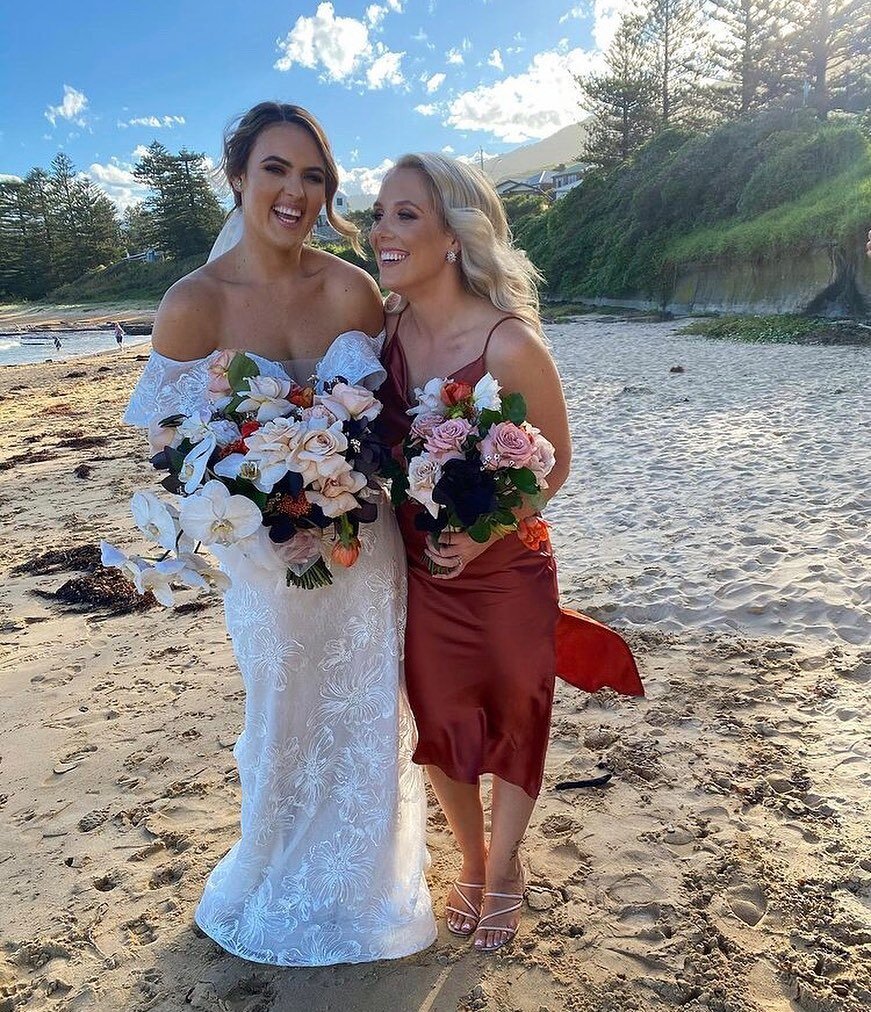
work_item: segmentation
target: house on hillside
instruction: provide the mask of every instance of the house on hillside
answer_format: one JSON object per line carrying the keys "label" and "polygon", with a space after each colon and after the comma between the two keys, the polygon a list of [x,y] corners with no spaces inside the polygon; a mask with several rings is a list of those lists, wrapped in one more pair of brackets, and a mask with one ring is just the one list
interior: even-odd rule
{"label": "house on hillside", "polygon": [[523,179],[515,179],[511,178],[503,180],[496,185],[497,193],[503,197],[512,196],[520,194],[534,194],[540,196],[550,196],[553,188],[553,174],[551,170],[545,170]]}
{"label": "house on hillside", "polygon": [[553,170],[553,186],[552,195],[555,200],[559,200],[578,185],[589,167],[586,163],[576,162],[569,165],[559,166]]}
{"label": "house on hillside", "polygon": [[[330,241],[342,240],[341,236],[329,223],[325,207],[323,207],[318,215],[313,231],[314,236],[323,240]],[[342,190],[337,190],[333,202],[334,209],[340,215],[345,216],[349,209],[347,196]]]}

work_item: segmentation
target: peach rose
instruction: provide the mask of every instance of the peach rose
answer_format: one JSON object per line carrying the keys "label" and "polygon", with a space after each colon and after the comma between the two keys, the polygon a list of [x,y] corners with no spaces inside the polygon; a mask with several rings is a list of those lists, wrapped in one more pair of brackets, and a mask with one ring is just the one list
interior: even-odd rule
{"label": "peach rose", "polygon": [[461,418],[446,419],[433,428],[425,442],[425,449],[433,459],[438,461],[442,464],[451,459],[461,459],[464,455],[461,449],[462,445],[469,435],[475,430],[468,420]]}
{"label": "peach rose", "polygon": [[462,381],[449,380],[444,385],[441,392],[441,399],[448,407],[452,407],[472,397],[473,389],[471,385]]}
{"label": "peach rose", "polygon": [[445,421],[445,416],[433,412],[429,412],[415,416],[410,429],[411,436],[424,441],[429,437],[435,427],[441,424]]}
{"label": "peach rose", "polygon": [[534,552],[549,546],[549,526],[541,517],[532,516],[520,520],[517,532],[518,537],[524,546]]}
{"label": "peach rose", "polygon": [[481,442],[480,449],[485,469],[493,470],[503,467],[523,468],[530,465],[535,451],[535,443],[531,434],[512,422],[501,422],[493,425]]}
{"label": "peach rose", "polygon": [[359,556],[361,549],[361,544],[358,538],[354,538],[351,544],[347,546],[339,542],[335,544],[332,550],[331,557],[332,561],[346,568],[353,566],[356,562]]}

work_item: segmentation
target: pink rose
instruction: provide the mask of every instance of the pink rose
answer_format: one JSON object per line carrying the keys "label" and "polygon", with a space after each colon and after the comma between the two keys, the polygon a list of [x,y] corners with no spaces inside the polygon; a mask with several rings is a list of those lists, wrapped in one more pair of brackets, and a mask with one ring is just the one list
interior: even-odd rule
{"label": "pink rose", "polygon": [[344,420],[351,418],[372,421],[381,412],[381,404],[367,388],[360,386],[336,382],[329,393],[316,396],[314,402],[323,404],[338,418]]}
{"label": "pink rose", "polygon": [[545,479],[555,465],[555,453],[553,445],[534,427],[529,426],[534,444],[533,456],[528,465],[535,475],[541,487],[548,488]]}
{"label": "pink rose", "polygon": [[428,439],[434,428],[445,421],[445,416],[434,412],[429,412],[415,416],[410,429],[410,434],[414,437],[423,441]]}
{"label": "pink rose", "polygon": [[227,377],[228,370],[237,352],[233,350],[222,350],[208,365],[209,382],[208,387],[209,394],[214,398],[225,396],[233,392]]}
{"label": "pink rose", "polygon": [[512,422],[500,422],[492,426],[480,444],[480,449],[485,469],[494,470],[504,467],[522,468],[530,465],[535,451],[535,443],[532,434]]}
{"label": "pink rose", "polygon": [[474,430],[474,426],[465,418],[451,418],[443,421],[432,429],[425,443],[425,450],[433,459],[442,463],[452,459],[461,459],[464,455],[461,449],[463,443]]}

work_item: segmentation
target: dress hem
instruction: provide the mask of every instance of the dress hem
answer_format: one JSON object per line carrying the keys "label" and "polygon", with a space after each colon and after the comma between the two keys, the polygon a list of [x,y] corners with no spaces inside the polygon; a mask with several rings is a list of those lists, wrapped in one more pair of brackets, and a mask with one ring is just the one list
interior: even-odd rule
{"label": "dress hem", "polygon": [[475,785],[480,777],[487,774],[495,776],[521,789],[533,800],[537,800],[541,792],[543,784],[543,775],[535,794],[529,791],[526,784],[518,782],[519,778],[512,778],[495,769],[484,767],[477,773],[469,776],[461,775],[455,775],[455,772],[445,768],[444,762],[420,757],[417,749],[411,759],[414,763],[421,766],[435,766],[450,779],[460,783]]}
{"label": "dress hem", "polygon": [[438,928],[434,925],[429,941],[411,948],[380,955],[363,955],[358,958],[338,960],[329,962],[309,961],[285,961],[274,959],[260,958],[256,955],[243,952],[214,937],[200,921],[196,912],[193,919],[201,931],[226,952],[241,959],[261,965],[292,967],[312,967],[349,965],[399,959],[407,957],[426,950],[434,944],[438,936]]}

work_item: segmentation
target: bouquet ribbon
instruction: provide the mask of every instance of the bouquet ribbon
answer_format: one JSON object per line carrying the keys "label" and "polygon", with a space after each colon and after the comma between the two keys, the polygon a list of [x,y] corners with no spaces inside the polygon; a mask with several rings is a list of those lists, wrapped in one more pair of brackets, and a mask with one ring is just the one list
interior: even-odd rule
{"label": "bouquet ribbon", "polygon": [[574,687],[590,692],[607,687],[625,695],[644,696],[644,691],[635,660],[629,647],[620,635],[606,626],[572,609],[561,608],[556,630],[556,674]]}

